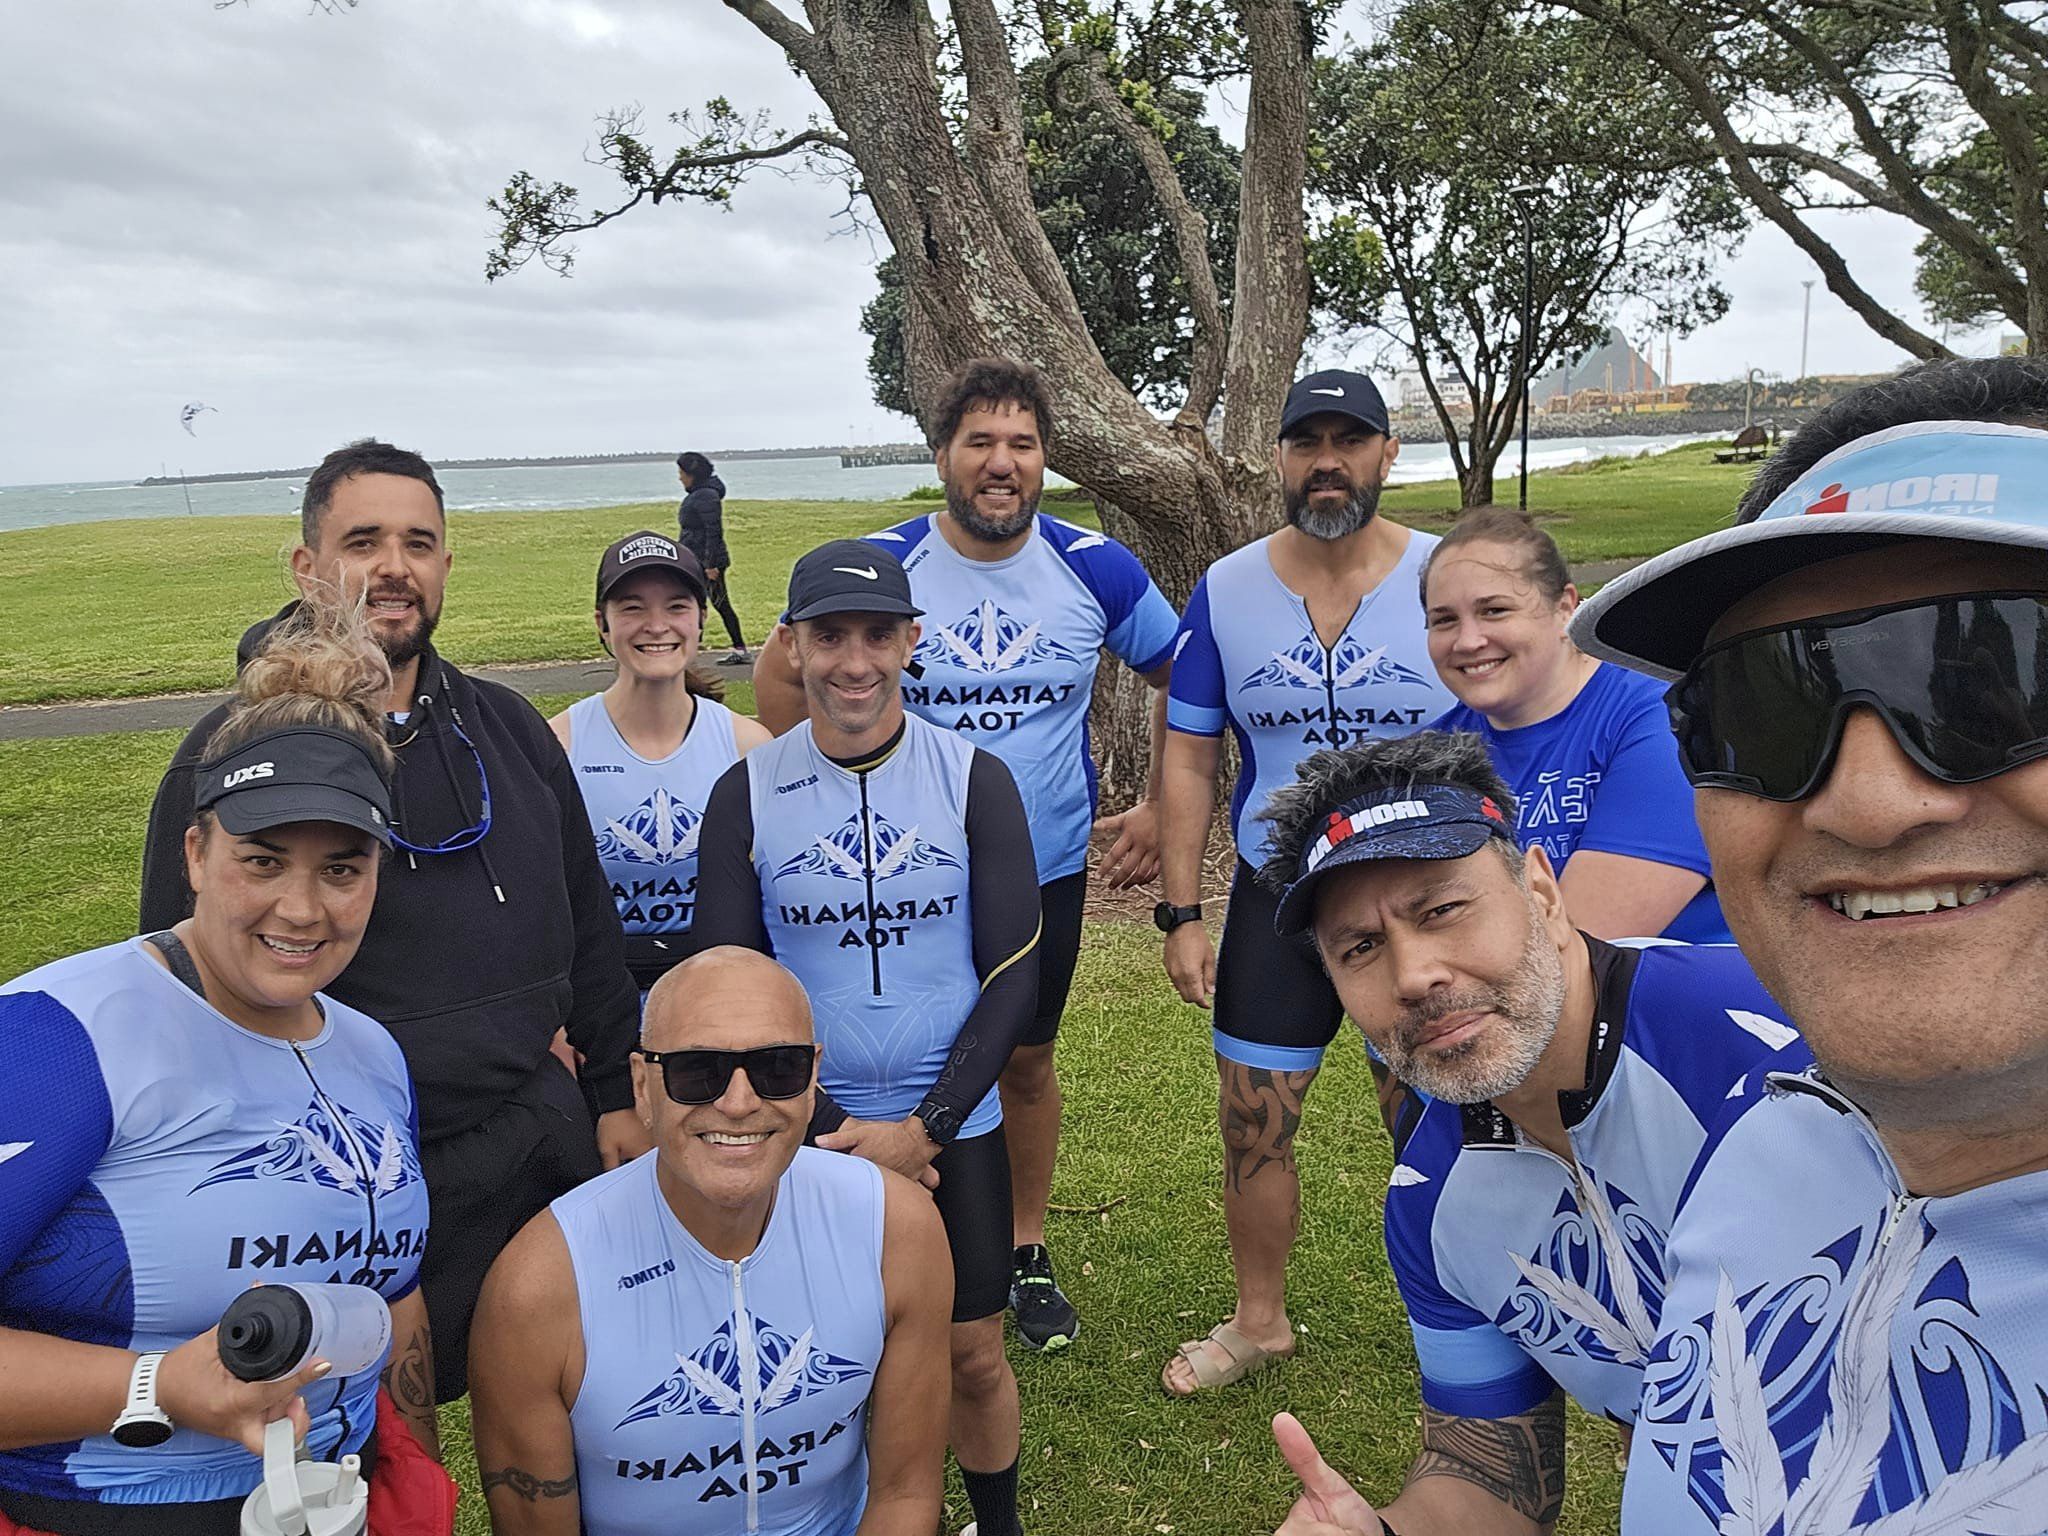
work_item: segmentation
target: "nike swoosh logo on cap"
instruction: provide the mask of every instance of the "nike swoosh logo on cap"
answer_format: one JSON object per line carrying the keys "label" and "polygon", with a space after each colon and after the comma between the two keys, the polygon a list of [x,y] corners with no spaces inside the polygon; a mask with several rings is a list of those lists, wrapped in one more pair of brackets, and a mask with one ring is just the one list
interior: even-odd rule
{"label": "nike swoosh logo on cap", "polygon": [[833,567],[834,571],[857,575],[869,580],[878,580],[879,572],[873,568]]}
{"label": "nike swoosh logo on cap", "polygon": [[1346,394],[1343,388],[1311,388],[1309,392],[1313,394],[1324,395],[1342,398]]}

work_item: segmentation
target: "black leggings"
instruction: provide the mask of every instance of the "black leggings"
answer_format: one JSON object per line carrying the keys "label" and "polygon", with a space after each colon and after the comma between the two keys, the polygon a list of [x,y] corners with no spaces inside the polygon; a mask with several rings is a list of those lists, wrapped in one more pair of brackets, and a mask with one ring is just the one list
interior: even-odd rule
{"label": "black leggings", "polygon": [[1020,1046],[1047,1046],[1055,1040],[1075,973],[1082,934],[1087,875],[1085,870],[1052,880],[1040,887],[1041,927],[1038,949],[1039,971],[1037,1011],[1016,1042]]}
{"label": "black leggings", "polygon": [[955,1283],[952,1320],[957,1323],[974,1321],[1006,1310],[1012,1278],[1012,1205],[1010,1167],[1001,1126],[979,1136],[958,1139],[941,1151],[933,1162],[941,1181],[933,1196],[946,1231],[953,1262]]}
{"label": "black leggings", "polygon": [[741,630],[741,625],[730,598],[727,583],[727,570],[721,569],[717,575],[708,579],[707,604],[720,615],[733,647],[744,651],[747,646]]}
{"label": "black leggings", "polygon": [[1273,927],[1279,899],[1258,882],[1250,866],[1240,858],[1233,879],[1218,958],[1213,1012],[1215,1047],[1220,1056],[1247,1066],[1281,1072],[1317,1069],[1343,1018],[1343,1007],[1308,937],[1280,937]]}

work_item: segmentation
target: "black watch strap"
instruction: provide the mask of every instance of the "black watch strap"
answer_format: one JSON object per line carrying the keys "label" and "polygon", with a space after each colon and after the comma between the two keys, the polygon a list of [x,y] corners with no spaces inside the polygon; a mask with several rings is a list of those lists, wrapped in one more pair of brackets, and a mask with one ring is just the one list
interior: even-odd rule
{"label": "black watch strap", "polygon": [[1201,921],[1203,913],[1200,901],[1189,905],[1174,905],[1163,901],[1154,906],[1154,925],[1163,933],[1171,933],[1184,924]]}
{"label": "black watch strap", "polygon": [[927,1099],[916,1111],[925,1128],[925,1134],[930,1141],[942,1147],[949,1145],[957,1138],[965,1119],[956,1109]]}

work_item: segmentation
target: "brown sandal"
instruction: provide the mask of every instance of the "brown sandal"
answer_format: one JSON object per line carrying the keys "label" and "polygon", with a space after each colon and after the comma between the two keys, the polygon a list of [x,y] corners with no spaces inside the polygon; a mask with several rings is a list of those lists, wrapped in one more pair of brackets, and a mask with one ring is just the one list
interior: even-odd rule
{"label": "brown sandal", "polygon": [[[1195,1390],[1200,1391],[1230,1386],[1276,1361],[1291,1358],[1295,1351],[1293,1342],[1284,1350],[1267,1349],[1247,1338],[1229,1322],[1217,1324],[1204,1339],[1185,1342],[1178,1348],[1177,1357],[1186,1360],[1195,1378]],[[1214,1344],[1230,1361],[1228,1366],[1218,1368],[1204,1344]],[[1168,1381],[1162,1370],[1162,1385],[1171,1396],[1182,1397],[1194,1395],[1177,1391]]]}

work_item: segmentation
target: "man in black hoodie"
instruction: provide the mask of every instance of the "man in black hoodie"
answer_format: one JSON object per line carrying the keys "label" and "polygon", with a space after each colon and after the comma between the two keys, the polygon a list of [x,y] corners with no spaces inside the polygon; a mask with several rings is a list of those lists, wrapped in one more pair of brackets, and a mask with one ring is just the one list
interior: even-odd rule
{"label": "man in black hoodie", "polygon": [[678,478],[686,492],[678,511],[680,542],[697,556],[708,580],[707,604],[719,613],[733,647],[732,659],[751,662],[751,657],[729,595],[727,581],[731,557],[723,534],[722,507],[726,486],[715,474],[711,461],[699,452],[685,452],[677,456]]}
{"label": "man in black hoodie", "polygon": [[[650,1146],[634,1108],[629,1066],[639,1015],[614,906],[570,764],[540,715],[513,690],[463,675],[431,647],[450,565],[441,492],[430,465],[416,454],[367,439],[331,453],[308,480],[292,572],[303,594],[365,598],[369,626],[393,666],[388,729],[397,756],[392,849],[359,953],[329,992],[381,1022],[404,1049],[416,1088],[432,1223],[421,1275],[434,1342],[438,1401],[465,1392],[469,1320],[485,1272],[507,1240],[557,1195]],[[226,707],[203,717],[179,747],[155,797],[144,855],[141,932],[164,929],[190,913],[182,840],[193,811],[193,773]],[[583,1058],[583,1092],[549,1046],[562,1027]],[[246,662],[276,620],[263,621],[243,635],[237,662]]]}

